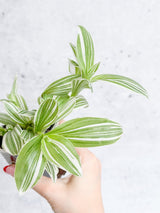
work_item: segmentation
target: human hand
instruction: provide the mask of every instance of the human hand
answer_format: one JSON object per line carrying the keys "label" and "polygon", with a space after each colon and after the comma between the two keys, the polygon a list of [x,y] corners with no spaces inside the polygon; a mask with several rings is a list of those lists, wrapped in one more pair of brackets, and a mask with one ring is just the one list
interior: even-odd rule
{"label": "human hand", "polygon": [[[101,194],[101,168],[100,161],[96,158],[94,154],[87,149],[83,148],[75,148],[80,156],[82,168],[82,176],[80,177],[75,176],[71,175],[67,177],[59,179],[58,178],[55,184],[50,178],[43,176],[33,188],[33,189],[47,200],[51,206],[55,213],[104,213],[103,204]],[[5,167],[5,172],[13,176],[14,176],[15,165],[10,165],[7,167]]]}

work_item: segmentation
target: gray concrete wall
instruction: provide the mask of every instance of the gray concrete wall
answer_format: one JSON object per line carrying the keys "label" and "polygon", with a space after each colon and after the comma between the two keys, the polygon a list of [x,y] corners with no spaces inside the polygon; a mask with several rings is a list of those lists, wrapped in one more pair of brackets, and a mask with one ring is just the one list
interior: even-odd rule
{"label": "gray concrete wall", "polygon": [[[160,145],[159,135],[160,119],[160,83],[159,79],[160,67],[160,1],[156,0],[80,0],[75,1],[49,0],[0,0],[0,98],[4,98],[9,91],[15,75],[17,74],[18,78],[19,90],[26,98],[31,108],[37,107],[36,99],[44,88],[52,81],[64,76],[68,73],[68,65],[67,58],[71,57],[72,53],[68,44],[71,41],[76,41],[76,37],[78,30],[77,25],[80,24],[86,27],[91,33],[94,39],[96,55],[96,60],[102,62],[98,73],[112,73],[125,75],[134,79],[141,83],[148,90],[150,98],[149,100],[141,96],[109,83],[96,83],[94,86],[94,93],[85,92],[85,96],[89,99],[90,108],[75,112],[66,119],[77,117],[86,116],[93,116],[106,117],[121,123],[124,129],[124,133],[120,141],[113,145],[91,149],[102,162],[102,189],[105,211],[111,213],[160,213],[160,187],[159,183],[160,179],[160,159],[159,155]],[[2,169],[6,162],[0,159],[0,212],[7,213],[29,213],[52,212],[47,202],[42,199],[39,195],[31,191],[20,197],[16,189],[14,181],[12,178],[3,173]],[[1,103],[0,110],[4,110]]]}

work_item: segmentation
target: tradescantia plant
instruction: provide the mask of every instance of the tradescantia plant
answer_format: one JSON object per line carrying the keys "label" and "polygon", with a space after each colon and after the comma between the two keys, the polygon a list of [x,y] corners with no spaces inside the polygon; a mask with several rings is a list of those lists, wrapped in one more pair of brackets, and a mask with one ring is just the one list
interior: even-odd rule
{"label": "tradescantia plant", "polygon": [[44,90],[39,98],[38,97],[39,108],[35,110],[29,110],[27,105],[23,97],[17,93],[16,80],[15,78],[12,89],[6,100],[1,98],[7,113],[0,113],[0,123],[4,124],[0,128],[0,134],[3,139],[2,142],[2,149],[11,155],[17,156],[15,172],[15,180],[17,188],[21,194],[34,186],[46,170],[54,182],[56,180],[59,167],[60,168],[73,174],[78,176],[82,175],[80,159],[74,147],[93,147],[111,144],[117,141],[120,137],[122,133],[122,129],[119,124],[105,118],[89,117],[76,118],[57,125],[59,121],[63,119],[73,111],[74,109],[82,107],[88,107],[88,103],[84,96],[80,94],[82,90],[87,88],[93,91],[92,86],[93,83],[100,80],[115,83],[127,88],[135,92],[143,95],[147,97],[147,92],[142,86],[133,80],[123,76],[111,74],[103,74],[95,75],[101,63],[94,63],[94,45],[90,33],[83,27],[79,25],[81,36],[78,34],[76,45],[70,44],[74,54],[75,58],[74,60],[69,59],[69,70],[71,73],[67,76],[53,82]]}

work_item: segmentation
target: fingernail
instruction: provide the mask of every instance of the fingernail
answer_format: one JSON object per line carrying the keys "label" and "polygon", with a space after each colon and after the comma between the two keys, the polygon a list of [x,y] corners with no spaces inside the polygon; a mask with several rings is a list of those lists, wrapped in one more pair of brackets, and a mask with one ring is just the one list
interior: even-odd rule
{"label": "fingernail", "polygon": [[7,174],[8,169],[7,168],[11,166],[9,165],[8,165],[3,168],[4,172],[6,172]]}

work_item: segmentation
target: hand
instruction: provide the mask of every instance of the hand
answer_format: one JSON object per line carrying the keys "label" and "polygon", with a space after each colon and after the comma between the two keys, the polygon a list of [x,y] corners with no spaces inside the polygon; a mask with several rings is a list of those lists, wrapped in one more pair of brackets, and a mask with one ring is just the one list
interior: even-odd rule
{"label": "hand", "polygon": [[[33,188],[33,189],[47,200],[51,206],[55,213],[104,213],[103,204],[101,194],[101,168],[100,161],[96,158],[94,154],[88,150],[84,148],[75,148],[80,156],[82,168],[83,173],[81,177],[74,176],[72,175],[64,178],[58,179],[55,184],[50,178],[43,176]],[[15,166],[10,164],[8,167],[5,167],[5,172],[13,176],[14,176],[14,172]]]}

